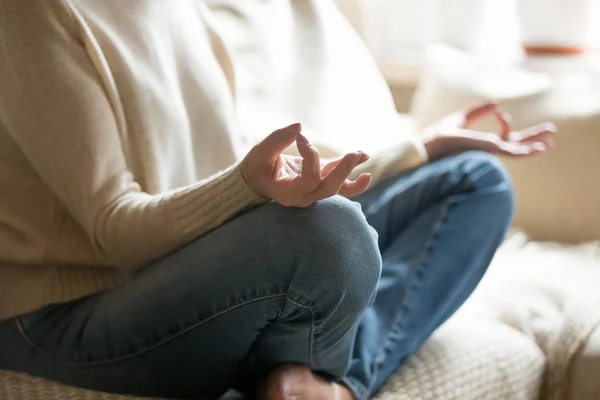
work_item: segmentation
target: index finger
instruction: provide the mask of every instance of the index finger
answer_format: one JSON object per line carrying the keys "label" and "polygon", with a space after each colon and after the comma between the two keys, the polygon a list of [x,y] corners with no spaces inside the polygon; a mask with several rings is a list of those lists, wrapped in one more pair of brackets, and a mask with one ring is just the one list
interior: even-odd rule
{"label": "index finger", "polygon": [[355,167],[360,163],[363,158],[363,153],[349,153],[344,156],[332,169],[321,182],[317,189],[307,195],[306,198],[312,202],[327,198],[337,194],[342,186],[346,181],[346,179]]}
{"label": "index finger", "polygon": [[489,101],[474,107],[467,111],[465,115],[464,128],[467,128],[478,120],[484,117],[498,108],[498,103],[494,101]]}
{"label": "index finger", "polygon": [[303,159],[302,164],[302,171],[301,176],[306,180],[318,184],[320,181],[321,177],[320,158],[318,150],[312,145],[304,135],[299,134],[296,141],[298,150]]}
{"label": "index finger", "polygon": [[494,115],[500,127],[500,137],[505,141],[510,139],[510,135],[512,131],[511,120],[510,115],[497,107],[494,111]]}

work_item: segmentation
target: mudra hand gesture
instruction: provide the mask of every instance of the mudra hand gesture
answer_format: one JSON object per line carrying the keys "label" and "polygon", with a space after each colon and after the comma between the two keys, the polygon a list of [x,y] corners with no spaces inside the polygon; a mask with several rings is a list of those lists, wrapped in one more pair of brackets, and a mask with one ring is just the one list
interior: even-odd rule
{"label": "mudra hand gesture", "polygon": [[[425,147],[431,161],[450,155],[472,150],[478,150],[502,156],[515,157],[528,157],[548,150],[554,147],[553,137],[557,131],[553,124],[547,122],[519,131],[513,131],[511,127],[510,116],[503,112],[495,102],[487,102],[467,110],[463,110],[449,115],[424,130],[423,134]],[[499,134],[476,131],[471,129],[475,122],[491,115],[497,120],[499,127]]]}
{"label": "mudra hand gesture", "polygon": [[[354,180],[348,180],[348,177],[355,167],[368,160],[368,156],[361,152],[349,153],[338,159],[329,162],[322,165],[318,150],[301,134],[301,124],[295,124],[275,131],[258,144],[249,152],[240,165],[241,172],[246,182],[251,189],[262,196],[273,200],[285,206],[306,207],[315,202],[338,194],[347,197],[362,193],[369,187],[371,177],[369,173],[362,174]],[[284,150],[295,142],[301,156],[293,156],[281,154]]]}

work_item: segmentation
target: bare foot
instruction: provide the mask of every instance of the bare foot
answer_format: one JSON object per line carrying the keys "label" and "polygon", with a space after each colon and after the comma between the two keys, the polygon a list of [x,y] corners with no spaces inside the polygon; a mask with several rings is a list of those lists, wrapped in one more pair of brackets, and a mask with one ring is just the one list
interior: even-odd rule
{"label": "bare foot", "polygon": [[308,367],[300,365],[293,365],[289,364],[279,368],[271,373],[259,391],[258,400],[356,400],[350,390],[344,386],[328,381],[313,374]]}

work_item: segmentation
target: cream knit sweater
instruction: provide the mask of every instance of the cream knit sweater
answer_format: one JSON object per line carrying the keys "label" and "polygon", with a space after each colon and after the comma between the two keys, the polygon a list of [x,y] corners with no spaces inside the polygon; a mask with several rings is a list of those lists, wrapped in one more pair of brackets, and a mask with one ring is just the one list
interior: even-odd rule
{"label": "cream knit sweater", "polygon": [[397,134],[396,144],[377,154],[359,171],[370,170],[376,180],[419,165],[425,159],[421,143],[395,132],[395,112],[388,91],[368,53],[329,0],[245,0],[240,2],[188,0],[4,0],[0,9],[0,320],[52,303],[66,301],[106,289],[128,276],[134,268],[140,268],[212,230],[248,206],[265,201],[247,187],[236,165],[251,144],[276,128],[299,120],[327,156],[346,150],[343,144],[365,142],[366,151],[382,142],[378,138]]}

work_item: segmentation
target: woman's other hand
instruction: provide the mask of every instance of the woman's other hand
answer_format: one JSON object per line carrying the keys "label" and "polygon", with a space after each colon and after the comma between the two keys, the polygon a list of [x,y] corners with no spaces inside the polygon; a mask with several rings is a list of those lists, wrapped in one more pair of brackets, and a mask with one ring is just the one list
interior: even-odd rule
{"label": "woman's other hand", "polygon": [[[315,202],[338,194],[347,197],[362,193],[368,188],[371,178],[370,174],[361,174],[356,180],[351,181],[347,179],[354,168],[368,160],[368,156],[361,152],[349,153],[338,159],[322,165],[318,151],[301,133],[301,125],[297,123],[275,131],[252,149],[243,160],[240,166],[241,173],[247,184],[253,191],[262,196],[285,206],[306,207]],[[282,155],[283,151],[294,142],[296,142],[300,156]]]}
{"label": "woman's other hand", "polygon": [[[519,131],[512,131],[509,116],[501,110],[496,102],[487,102],[466,111],[461,111],[450,115],[444,118],[424,131],[424,143],[430,160],[435,160],[450,155],[472,150],[479,150],[503,156],[516,157],[525,157],[549,150],[554,147],[553,137],[556,132],[555,126],[547,122]],[[499,134],[476,131],[470,129],[477,120],[493,114],[499,125]]]}

